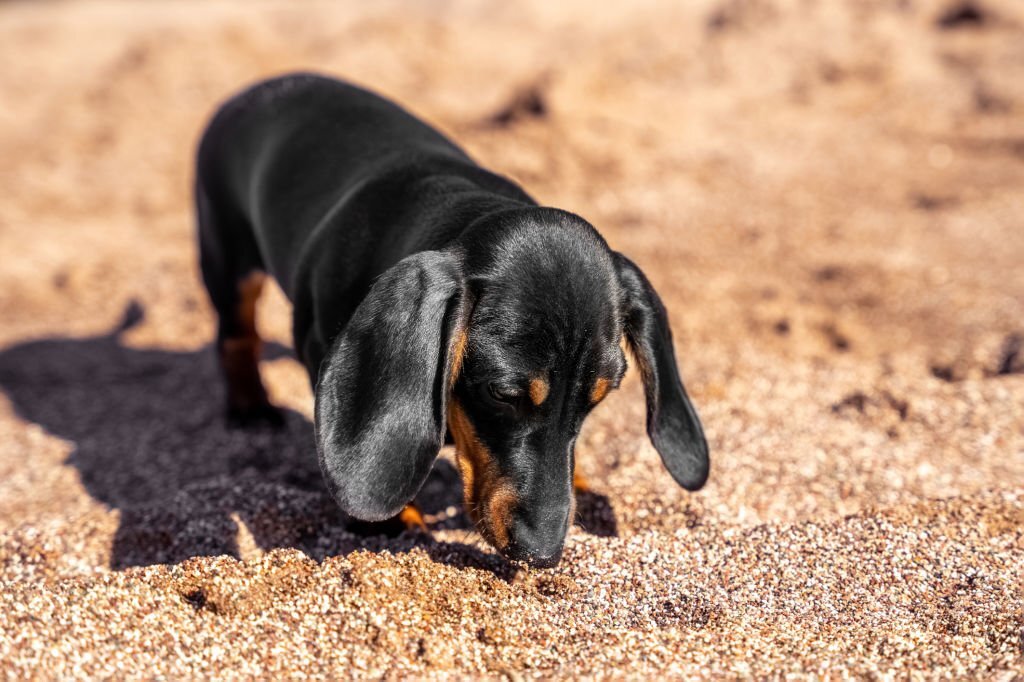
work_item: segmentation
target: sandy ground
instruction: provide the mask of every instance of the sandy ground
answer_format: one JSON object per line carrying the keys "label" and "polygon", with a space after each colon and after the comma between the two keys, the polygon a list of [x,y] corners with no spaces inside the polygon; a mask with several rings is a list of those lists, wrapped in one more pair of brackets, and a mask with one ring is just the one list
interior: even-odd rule
{"label": "sandy ground", "polygon": [[[921,0],[709,0],[623,3],[557,2],[300,3],[280,2],[6,2],[0,5],[0,459],[0,671],[6,677],[488,674],[494,677],[651,674],[907,673],[1011,679],[1024,663],[1024,6],[1011,0],[950,12],[950,3]],[[277,291],[261,303],[259,324],[271,344],[263,367],[274,399],[289,408],[287,433],[228,431],[212,351],[213,317],[198,279],[188,192],[194,143],[215,103],[258,76],[311,67],[361,81],[401,101],[454,136],[484,163],[517,179],[541,201],[581,213],[645,269],[670,308],[680,360],[713,448],[713,478],[698,495],[676,489],[644,436],[642,396],[635,376],[594,413],[578,446],[579,464],[593,483],[561,566],[551,571],[516,570],[503,562],[468,528],[447,451],[420,497],[432,530],[388,539],[353,535],[321,487],[311,441],[309,388],[289,349],[289,307]]]}

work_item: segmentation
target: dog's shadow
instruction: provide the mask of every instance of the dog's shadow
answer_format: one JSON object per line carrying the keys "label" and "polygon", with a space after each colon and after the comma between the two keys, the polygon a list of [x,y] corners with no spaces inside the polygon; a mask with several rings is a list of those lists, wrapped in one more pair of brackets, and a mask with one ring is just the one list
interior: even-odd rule
{"label": "dog's shadow", "polygon": [[[363,548],[399,549],[420,544],[440,560],[487,566],[494,563],[489,555],[468,544],[438,543],[423,535],[371,539],[349,531],[348,522],[326,491],[316,459],[311,423],[299,413],[286,411],[286,429],[228,429],[224,417],[221,381],[211,348],[182,352],[133,348],[123,344],[120,335],[143,317],[141,308],[130,305],[123,322],[108,335],[84,338],[50,338],[26,342],[0,351],[0,384],[19,416],[74,444],[66,463],[77,468],[82,485],[96,499],[120,511],[120,522],[110,553],[113,568],[177,562],[193,557],[225,554],[243,557],[251,544],[265,551],[277,547],[295,547],[318,559]],[[445,460],[439,459],[417,502],[428,515],[462,505],[458,472]],[[614,515],[603,496],[580,500],[582,523],[590,532],[615,535]],[[290,355],[285,347],[269,343],[265,354],[272,359]],[[469,528],[463,514],[457,514],[444,525]]]}

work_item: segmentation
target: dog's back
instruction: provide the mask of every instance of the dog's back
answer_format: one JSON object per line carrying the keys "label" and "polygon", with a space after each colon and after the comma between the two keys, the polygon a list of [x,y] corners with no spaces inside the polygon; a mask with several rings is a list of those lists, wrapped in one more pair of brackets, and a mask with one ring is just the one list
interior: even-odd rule
{"label": "dog's back", "polygon": [[198,158],[198,179],[200,187],[221,210],[236,210],[254,232],[270,269],[288,289],[299,251],[328,213],[356,188],[397,167],[416,163],[450,163],[473,166],[473,162],[448,139],[395,104],[357,86],[312,74],[291,74],[262,82],[226,101],[212,121],[201,143]]}

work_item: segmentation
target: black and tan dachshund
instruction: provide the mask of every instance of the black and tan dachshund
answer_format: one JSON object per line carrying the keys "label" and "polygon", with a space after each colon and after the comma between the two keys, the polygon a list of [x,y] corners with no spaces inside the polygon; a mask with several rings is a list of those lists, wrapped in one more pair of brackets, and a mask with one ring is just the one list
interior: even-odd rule
{"label": "black and tan dachshund", "polygon": [[681,383],[665,308],[643,273],[629,259],[611,249],[590,223],[570,212],[539,206],[514,183],[479,166],[445,136],[388,100],[353,85],[314,74],[292,74],[259,83],[224,104],[209,125],[198,151],[196,190],[202,274],[219,317],[218,350],[227,386],[229,419],[242,422],[282,420],[260,382],[254,308],[265,272],[274,276],[294,306],[293,332],[296,351],[315,387],[315,431],[321,470],[340,507],[359,520],[380,521],[403,513],[424,482],[447,435],[454,439],[467,509],[486,539],[507,557],[541,567],[557,564],[574,511],[574,446],[584,418],[620,381],[627,366],[622,348],[627,344],[640,370],[646,394],[648,435],[673,478],[688,491],[701,488],[709,473],[708,449],[698,417]]}

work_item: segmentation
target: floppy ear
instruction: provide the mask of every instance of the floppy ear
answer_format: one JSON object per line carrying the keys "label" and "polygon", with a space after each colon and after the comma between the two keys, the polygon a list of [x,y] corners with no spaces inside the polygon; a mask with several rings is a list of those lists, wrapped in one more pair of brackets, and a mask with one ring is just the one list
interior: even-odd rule
{"label": "floppy ear", "polygon": [[658,295],[640,269],[622,254],[615,253],[615,262],[623,294],[623,317],[625,336],[640,369],[645,390],[647,407],[647,430],[652,443],[675,480],[687,490],[698,490],[705,484],[709,471],[708,448],[699,419],[683,387],[678,370],[666,311]]}
{"label": "floppy ear", "polygon": [[380,521],[394,516],[416,495],[425,480],[443,443],[447,397],[465,345],[462,278],[458,260],[444,252],[421,252],[403,260],[380,276],[330,349],[321,366],[315,393],[315,432],[320,466],[332,494],[345,512],[365,521]]}

